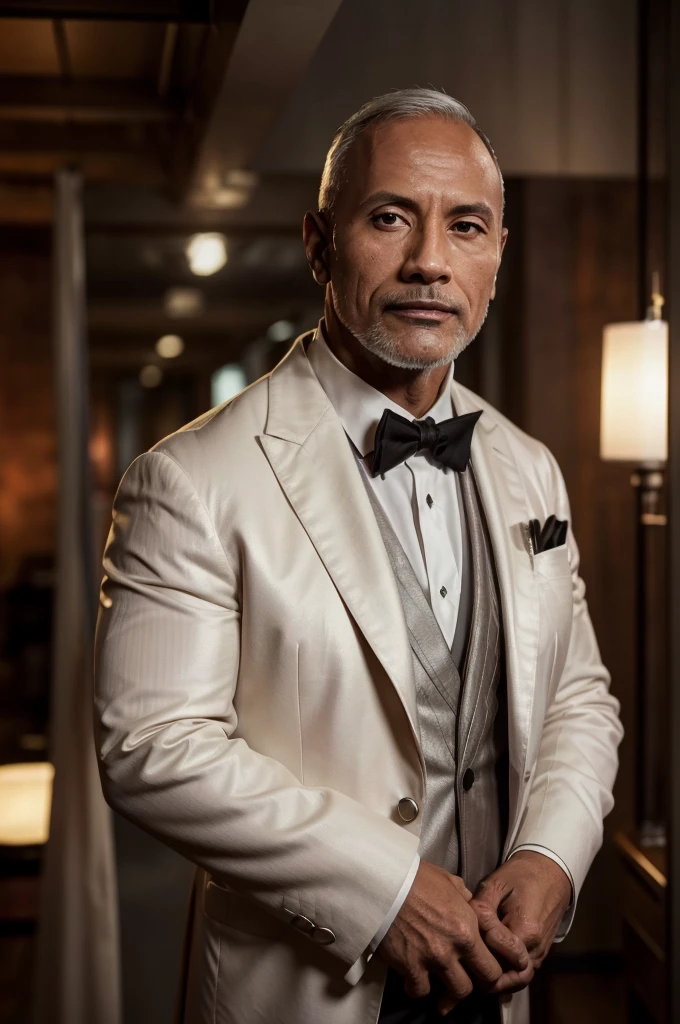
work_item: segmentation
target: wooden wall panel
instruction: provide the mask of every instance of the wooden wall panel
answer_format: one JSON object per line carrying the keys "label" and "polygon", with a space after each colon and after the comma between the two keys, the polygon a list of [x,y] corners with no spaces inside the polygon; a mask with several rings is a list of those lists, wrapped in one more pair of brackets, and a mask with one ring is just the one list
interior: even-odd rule
{"label": "wooden wall panel", "polygon": [[48,232],[26,229],[4,231],[0,248],[0,588],[11,583],[24,557],[53,551],[56,505],[56,445],[50,321],[51,287],[50,245]]}
{"label": "wooden wall panel", "polygon": [[621,702],[626,737],[621,749],[621,766],[616,789],[617,804],[606,824],[607,839],[584,888],[574,927],[564,949],[573,952],[620,947],[620,900],[618,862],[610,840],[614,830],[632,826],[634,813],[633,735],[635,650],[634,617],[634,508],[629,466],[603,463],[599,458],[600,371],[602,330],[606,322],[638,318],[636,188],[634,182],[578,179],[530,179],[508,182],[508,219],[510,235],[499,280],[499,294],[494,313],[494,330],[501,332],[502,359],[512,371],[501,375],[507,386],[495,398],[501,408],[529,433],[546,443],[559,461],[570,493],[574,531],[579,542],[590,610],[605,664],[612,673],[614,692]]}

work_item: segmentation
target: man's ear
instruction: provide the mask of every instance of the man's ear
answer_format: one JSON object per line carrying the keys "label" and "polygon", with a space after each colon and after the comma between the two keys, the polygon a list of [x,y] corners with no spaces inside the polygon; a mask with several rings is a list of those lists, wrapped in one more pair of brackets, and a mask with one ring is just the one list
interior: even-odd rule
{"label": "man's ear", "polygon": [[331,241],[331,228],[324,213],[309,210],[305,215],[303,223],[303,239],[307,258],[315,280],[319,284],[323,286],[329,283],[331,277],[328,256],[328,251]]}
{"label": "man's ear", "polygon": [[[500,267],[502,257],[508,234],[508,228],[503,228],[501,232],[499,251],[498,264],[496,274],[497,274]],[[494,300],[496,296],[496,276],[495,276],[491,292],[490,299]]]}

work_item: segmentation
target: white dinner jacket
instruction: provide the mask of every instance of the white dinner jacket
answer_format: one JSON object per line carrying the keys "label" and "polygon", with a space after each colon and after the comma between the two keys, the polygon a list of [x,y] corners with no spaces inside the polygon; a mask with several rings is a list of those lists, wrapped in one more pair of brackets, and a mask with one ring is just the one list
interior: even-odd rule
{"label": "white dinner jacket", "polygon": [[[137,458],[119,486],[105,559],[97,642],[96,697],[99,754],[104,790],[111,805],[199,865],[183,1009],[186,1024],[375,1024],[387,969],[379,957],[363,954],[397,895],[417,850],[421,816],[405,825],[395,811],[400,798],[410,796],[423,807],[424,783],[411,655],[398,589],[365,488],[340,421],[309,365],[305,350],[311,335],[300,338],[274,372]],[[472,442],[472,461],[493,547],[500,589],[506,647],[510,776],[510,827],[504,854],[523,843],[553,850],[569,867],[577,893],[601,841],[603,816],[610,811],[621,729],[586,608],[573,535],[564,547],[533,555],[526,526],[531,518],[571,518],[564,483],[552,455],[474,395],[453,382],[454,401],[458,414],[484,409]],[[503,1007],[505,1024],[526,1019],[522,995]]]}

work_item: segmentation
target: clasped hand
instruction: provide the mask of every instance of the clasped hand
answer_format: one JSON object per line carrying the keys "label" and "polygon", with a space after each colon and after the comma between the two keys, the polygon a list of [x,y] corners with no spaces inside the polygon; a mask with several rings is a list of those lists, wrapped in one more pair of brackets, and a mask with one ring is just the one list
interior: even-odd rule
{"label": "clasped hand", "polygon": [[378,953],[406,979],[405,991],[411,997],[424,997],[430,993],[430,975],[438,976],[446,987],[437,1004],[443,1016],[476,987],[493,994],[507,994],[525,987],[547,954],[563,915],[571,899],[571,884],[562,869],[551,859],[531,851],[521,851],[490,875],[473,896],[460,878],[422,860],[408,896],[378,949]]}

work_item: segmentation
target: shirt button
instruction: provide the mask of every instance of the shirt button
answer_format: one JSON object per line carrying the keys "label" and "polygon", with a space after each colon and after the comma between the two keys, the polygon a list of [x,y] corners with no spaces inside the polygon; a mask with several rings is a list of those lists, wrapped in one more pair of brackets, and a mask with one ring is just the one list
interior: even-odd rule
{"label": "shirt button", "polygon": [[426,499],[427,504],[429,508],[432,508],[433,504],[434,504],[432,496],[429,494],[427,494]]}
{"label": "shirt button", "polygon": [[465,772],[463,776],[463,787],[466,792],[470,790],[474,784],[475,778],[474,771],[469,767]]}
{"label": "shirt button", "polygon": [[442,598],[446,597],[448,592],[445,586],[440,587],[440,594]]}

